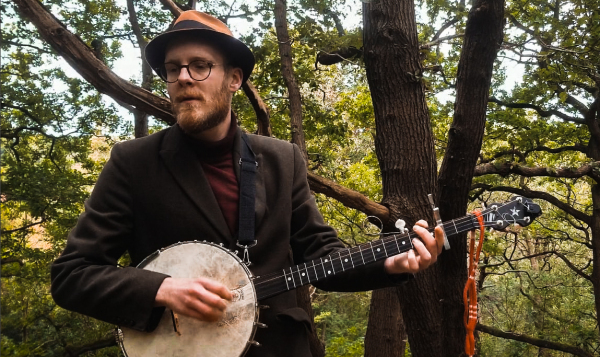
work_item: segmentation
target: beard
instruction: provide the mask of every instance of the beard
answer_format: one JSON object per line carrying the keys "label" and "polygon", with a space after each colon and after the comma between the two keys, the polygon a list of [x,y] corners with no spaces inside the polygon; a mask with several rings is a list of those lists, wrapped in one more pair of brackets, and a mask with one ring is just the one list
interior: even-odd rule
{"label": "beard", "polygon": [[230,106],[231,96],[224,81],[220,89],[213,98],[206,99],[206,96],[194,93],[187,93],[179,97],[192,96],[200,99],[200,103],[179,103],[174,106],[174,112],[176,116],[177,122],[183,131],[190,136],[195,136],[215,127],[224,122],[230,111]]}

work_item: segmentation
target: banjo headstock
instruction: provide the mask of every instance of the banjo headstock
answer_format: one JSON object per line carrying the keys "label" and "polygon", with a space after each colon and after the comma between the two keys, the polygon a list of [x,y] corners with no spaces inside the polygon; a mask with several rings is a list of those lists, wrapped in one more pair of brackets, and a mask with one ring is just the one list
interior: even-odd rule
{"label": "banjo headstock", "polygon": [[534,219],[541,215],[541,209],[539,205],[535,204],[532,200],[522,196],[513,196],[508,202],[502,203],[490,203],[482,213],[485,226],[497,230],[502,230],[512,224],[517,224],[524,227],[532,223]]}

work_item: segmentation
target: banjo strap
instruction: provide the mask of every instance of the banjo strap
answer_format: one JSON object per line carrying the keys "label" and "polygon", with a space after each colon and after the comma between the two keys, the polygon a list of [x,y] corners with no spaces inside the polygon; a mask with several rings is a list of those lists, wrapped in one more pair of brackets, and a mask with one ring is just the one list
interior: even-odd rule
{"label": "banjo strap", "polygon": [[258,166],[255,155],[249,144],[249,140],[246,134],[242,132],[241,157],[238,164],[241,166],[240,175],[239,215],[238,241],[236,245],[241,248],[244,248],[243,261],[248,267],[251,263],[249,259],[248,248],[255,246],[257,242],[255,238],[255,196],[256,190],[255,183],[255,179]]}

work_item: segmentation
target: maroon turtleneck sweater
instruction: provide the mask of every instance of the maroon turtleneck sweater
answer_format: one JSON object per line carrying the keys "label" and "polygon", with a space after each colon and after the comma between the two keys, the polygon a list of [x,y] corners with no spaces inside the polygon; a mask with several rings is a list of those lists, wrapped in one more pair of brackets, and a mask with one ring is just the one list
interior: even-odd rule
{"label": "maroon turtleneck sweater", "polygon": [[188,139],[199,159],[205,175],[209,182],[230,231],[233,236],[237,233],[239,216],[238,212],[239,198],[239,187],[236,175],[234,169],[233,157],[232,153],[233,149],[233,143],[237,129],[237,122],[235,117],[232,113],[231,124],[227,136],[221,140],[216,142],[208,142],[200,141],[189,138]]}

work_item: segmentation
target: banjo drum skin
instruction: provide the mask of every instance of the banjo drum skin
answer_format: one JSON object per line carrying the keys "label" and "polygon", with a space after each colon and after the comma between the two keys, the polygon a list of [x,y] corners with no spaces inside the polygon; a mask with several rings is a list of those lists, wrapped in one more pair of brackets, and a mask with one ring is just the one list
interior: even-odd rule
{"label": "banjo drum skin", "polygon": [[243,356],[252,343],[256,343],[252,341],[258,322],[258,308],[255,288],[252,282],[252,274],[237,256],[221,246],[208,242],[198,242],[194,241],[175,244],[154,253],[139,264],[138,268],[164,273],[174,278],[191,278],[206,277],[221,283],[230,288],[235,297],[229,304],[222,320],[215,322],[206,322],[182,315],[176,316],[167,308],[156,329],[151,333],[125,328],[117,328],[117,339],[126,357],[168,357],[183,356],[222,357]]}

